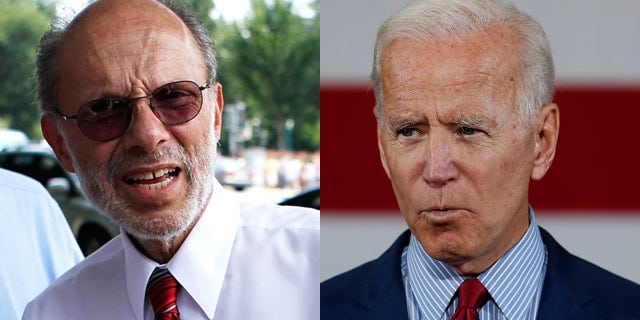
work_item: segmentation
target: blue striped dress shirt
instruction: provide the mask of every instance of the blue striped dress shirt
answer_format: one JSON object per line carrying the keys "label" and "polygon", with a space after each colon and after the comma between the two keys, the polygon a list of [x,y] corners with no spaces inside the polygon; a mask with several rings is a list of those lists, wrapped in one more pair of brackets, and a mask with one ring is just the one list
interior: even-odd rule
{"label": "blue striped dress shirt", "polygon": [[[500,259],[478,277],[487,289],[491,296],[491,300],[478,310],[481,320],[507,319],[511,320],[536,319],[547,262],[547,256],[533,212],[530,207],[530,225],[524,237]],[[416,238],[411,234],[410,244],[404,249],[401,260],[401,266],[408,306],[409,320],[416,320],[450,319],[458,304],[458,299],[453,299],[457,289],[465,278],[457,274],[452,267],[430,257],[424,250]]]}

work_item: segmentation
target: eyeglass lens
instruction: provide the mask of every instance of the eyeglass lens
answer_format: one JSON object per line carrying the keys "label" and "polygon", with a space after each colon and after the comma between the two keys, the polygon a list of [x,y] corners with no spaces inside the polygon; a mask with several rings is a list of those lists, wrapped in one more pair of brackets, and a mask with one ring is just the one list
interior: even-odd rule
{"label": "eyeglass lens", "polygon": [[81,131],[89,138],[100,141],[106,141],[117,138],[126,132],[131,121],[133,111],[132,101],[149,97],[152,111],[163,124],[175,125],[184,123],[196,117],[202,108],[202,95],[201,90],[207,89],[189,81],[180,81],[161,86],[154,91],[151,96],[128,99],[116,98],[105,98],[92,101],[81,106],[77,115],[77,123]]}

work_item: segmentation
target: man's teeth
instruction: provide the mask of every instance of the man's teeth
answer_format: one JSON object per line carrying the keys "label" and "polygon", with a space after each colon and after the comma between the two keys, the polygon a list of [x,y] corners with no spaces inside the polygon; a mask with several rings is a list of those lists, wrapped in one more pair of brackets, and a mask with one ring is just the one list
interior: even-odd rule
{"label": "man's teeth", "polygon": [[177,168],[165,168],[153,172],[149,172],[138,174],[126,180],[128,184],[134,184],[139,187],[148,189],[149,190],[153,190],[160,189],[168,185],[177,175]]}
{"label": "man's teeth", "polygon": [[157,183],[149,184],[142,184],[139,186],[144,187],[150,189],[148,190],[153,190],[162,188],[169,184],[174,178],[173,176],[169,176],[168,179],[162,181]]}
{"label": "man's teeth", "polygon": [[[131,179],[135,181],[146,180],[150,180],[152,179],[161,177],[169,173],[173,173],[176,169],[172,169],[164,168],[166,169],[161,169],[154,172],[149,172],[133,176]],[[169,181],[171,180],[170,178]]]}

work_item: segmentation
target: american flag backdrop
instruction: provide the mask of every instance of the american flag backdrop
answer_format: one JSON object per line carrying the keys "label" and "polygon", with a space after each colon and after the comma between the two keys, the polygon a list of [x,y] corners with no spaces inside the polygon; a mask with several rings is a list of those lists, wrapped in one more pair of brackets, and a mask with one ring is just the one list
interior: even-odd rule
{"label": "american flag backdrop", "polygon": [[[554,163],[542,181],[531,183],[530,202],[534,208],[539,224],[548,229],[563,246],[575,254],[640,284],[640,126],[635,127],[640,118],[640,2],[633,0],[515,0],[514,4],[540,22],[550,39],[555,62],[557,86],[555,101],[560,107],[561,121],[559,143]],[[381,254],[406,227],[397,207],[390,184],[381,166],[376,143],[375,122],[372,111],[374,103],[373,93],[368,81],[376,32],[383,20],[408,2],[384,0],[321,0],[321,100],[323,181],[321,275],[324,279],[374,258]]]}

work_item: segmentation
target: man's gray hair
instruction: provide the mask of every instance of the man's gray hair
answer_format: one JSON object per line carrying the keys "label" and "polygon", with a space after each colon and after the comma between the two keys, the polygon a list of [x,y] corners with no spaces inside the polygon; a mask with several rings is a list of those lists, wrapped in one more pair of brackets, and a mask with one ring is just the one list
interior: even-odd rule
{"label": "man's gray hair", "polygon": [[[57,68],[57,52],[61,42],[70,26],[76,21],[67,22],[62,18],[58,17],[52,23],[50,28],[42,37],[37,51],[36,66],[37,94],[38,104],[43,112],[50,112],[57,105],[56,96],[56,87],[58,78],[63,76]],[[208,83],[216,82],[217,64],[215,46],[211,38],[207,29],[195,14],[185,5],[178,1],[166,0],[156,0],[167,7],[179,17],[192,33],[201,51],[204,61],[204,65],[207,70],[208,76]]]}
{"label": "man's gray hair", "polygon": [[511,5],[494,0],[421,0],[408,5],[386,20],[380,28],[375,45],[373,69],[371,74],[376,100],[374,112],[380,126],[383,121],[382,117],[383,99],[381,72],[381,61],[386,47],[395,40],[402,39],[432,43],[448,38],[484,32],[493,27],[500,26],[505,27],[515,32],[517,38],[516,49],[522,77],[521,83],[517,86],[516,95],[521,123],[530,126],[534,126],[537,113],[542,107],[552,102],[554,90],[554,69],[549,43],[541,26],[529,16]]}

